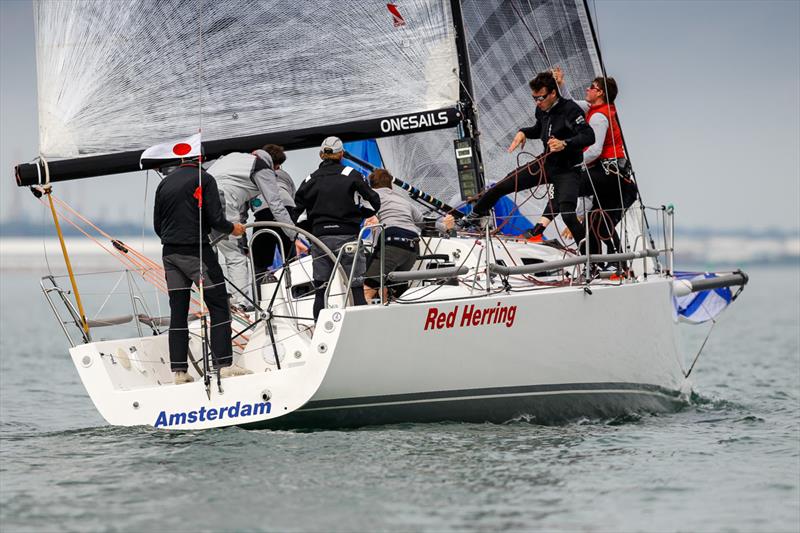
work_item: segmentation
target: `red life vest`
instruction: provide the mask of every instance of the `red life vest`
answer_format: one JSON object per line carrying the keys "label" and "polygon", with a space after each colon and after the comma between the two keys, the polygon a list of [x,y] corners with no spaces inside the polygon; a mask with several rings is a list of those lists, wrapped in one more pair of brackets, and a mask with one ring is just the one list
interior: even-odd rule
{"label": "red life vest", "polygon": [[[605,116],[608,120],[610,126],[606,133],[601,153],[599,159],[625,158],[626,157],[621,133],[617,119],[615,106],[604,103],[590,107],[586,115],[586,122],[590,122],[591,118],[595,113],[599,113]],[[609,118],[609,111],[611,116]]]}

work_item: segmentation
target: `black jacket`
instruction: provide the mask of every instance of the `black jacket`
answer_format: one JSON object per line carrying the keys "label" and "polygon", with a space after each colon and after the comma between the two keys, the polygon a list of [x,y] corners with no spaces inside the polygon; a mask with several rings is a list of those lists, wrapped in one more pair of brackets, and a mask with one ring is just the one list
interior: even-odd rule
{"label": "black jacket", "polygon": [[[198,164],[184,164],[163,179],[156,190],[153,221],[155,233],[161,238],[161,243],[166,247],[185,247],[185,251],[189,253],[200,245],[198,202]],[[202,217],[203,244],[209,244],[208,235],[212,228],[222,233],[230,234],[233,230],[233,224],[225,218],[216,182],[212,176],[203,170],[201,174],[202,192]]]}
{"label": "black jacket", "polygon": [[535,112],[536,124],[532,127],[519,129],[525,134],[526,138],[539,139],[543,142],[545,152],[549,151],[547,142],[551,137],[568,142],[564,150],[550,154],[545,161],[545,170],[550,176],[570,170],[582,162],[584,149],[594,143],[595,139],[594,132],[586,121],[583,111],[574,101],[561,98],[547,111],[542,111],[537,107]]}
{"label": "black jacket", "polygon": [[[374,215],[380,207],[380,197],[364,180],[362,174],[350,167],[346,167],[335,161],[323,160],[318,169],[309,176],[300,186],[295,194],[296,212],[297,217],[306,210],[313,235],[357,235],[363,219]],[[363,206],[361,201],[366,201],[370,207]]]}

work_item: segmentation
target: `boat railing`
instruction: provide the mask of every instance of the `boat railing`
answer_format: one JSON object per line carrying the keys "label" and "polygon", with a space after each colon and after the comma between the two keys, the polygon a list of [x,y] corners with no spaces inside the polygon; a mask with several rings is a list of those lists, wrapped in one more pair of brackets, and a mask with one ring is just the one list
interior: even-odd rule
{"label": "boat railing", "polygon": [[[246,224],[244,228],[252,228],[254,231],[248,242],[252,244],[253,240],[263,232],[270,233],[277,239],[282,258],[285,264],[286,253],[276,230],[280,229],[298,233],[306,238],[334,263],[333,272],[327,284],[325,295],[325,304],[327,308],[327,301],[331,286],[337,272],[345,279],[349,279],[338,258],[321,240],[306,229],[291,224],[275,221],[258,221]],[[297,316],[292,306],[293,299],[291,295],[291,281],[289,268],[282,268],[282,275],[287,276],[285,284],[276,290],[284,290],[283,297],[289,308],[291,316]],[[250,254],[250,265],[252,289],[251,293],[256,295],[256,286],[255,269],[252,254]],[[255,306],[257,311],[261,312],[260,303],[256,301]],[[345,291],[345,307],[349,296],[349,291]],[[212,242],[214,244],[226,235]]]}
{"label": "boat railing", "polygon": [[[253,226],[254,230],[248,240],[248,250],[253,250],[253,244],[256,238],[267,234],[272,235],[275,240],[280,257],[283,264],[287,265],[287,254],[284,248],[283,240],[278,233],[276,228]],[[291,280],[291,269],[286,268],[281,272],[285,277],[285,282],[282,286],[279,282],[275,288],[276,292],[281,291],[282,300],[286,303],[289,311],[289,315],[296,316],[294,308],[293,300],[290,296]],[[248,257],[249,262],[250,282],[249,292],[252,297],[253,307],[259,309],[261,304],[258,287],[260,280],[257,278],[253,254],[249,252]],[[274,293],[271,302],[275,300]]]}
{"label": "boat railing", "polygon": [[389,281],[401,283],[412,281],[443,279],[448,279],[467,274],[469,272],[469,268],[463,265],[459,267],[446,267],[433,270],[415,270],[395,272],[391,272],[386,276]]}
{"label": "boat railing", "polygon": [[[40,286],[47,301],[71,347],[77,346],[66,326],[71,323],[77,326],[81,333],[84,344],[92,341],[89,332],[80,327],[81,319],[77,310],[67,296],[70,293],[61,288],[57,283],[54,276],[50,275],[40,278]],[[71,317],[71,320],[66,320],[62,317],[52,299],[53,292],[59,297]],[[44,285],[49,282],[49,286]]]}
{"label": "boat railing", "polygon": [[[642,260],[640,274],[646,276],[651,269],[671,275],[673,268],[674,238],[674,209],[665,206],[651,207],[638,204],[625,210],[626,214],[620,221],[620,234],[622,249],[627,251],[614,254],[593,254],[570,257],[561,260],[518,266],[505,266],[494,261],[491,244],[479,253],[483,255],[477,259],[477,264],[482,264],[488,273],[503,276],[529,274],[585,265],[588,272],[593,264]],[[326,283],[324,295],[324,308],[328,307],[337,273],[343,274],[344,286],[344,308],[352,304],[351,287],[355,277],[357,259],[371,243],[378,239],[378,246],[385,246],[384,226],[379,223],[363,226],[355,239],[342,245],[334,256],[332,252],[328,256],[333,259],[333,271]],[[431,271],[385,272],[384,257],[380,256],[379,300],[383,306],[389,303],[384,295],[386,283],[401,283],[432,279],[450,279],[468,274],[469,268],[465,266],[447,267]],[[250,242],[263,233],[270,233],[275,237],[282,258],[286,258],[286,252],[276,230],[285,226],[300,232],[317,241],[301,228],[276,222],[259,222],[246,225],[256,230],[250,238]],[[284,291],[284,300],[289,304],[292,315],[291,279],[278,289]],[[348,272],[341,271],[345,254],[352,255],[354,259]],[[656,213],[656,228],[651,228],[648,224],[647,210]],[[484,228],[482,237],[491,243],[493,236],[489,228]],[[255,274],[251,256],[250,265],[253,276],[253,291],[255,295]],[[378,237],[371,239],[365,238],[368,232],[372,232]],[[588,225],[588,217],[584,217],[587,233],[592,230]],[[487,292],[491,290],[491,283],[486,283]],[[664,256],[664,266],[659,261],[660,256]],[[283,269],[288,277],[289,269]]]}
{"label": "boat railing", "polygon": [[656,257],[666,250],[647,249],[642,251],[610,254],[599,254],[573,257],[564,259],[526,265],[514,266],[508,266],[492,263],[488,267],[490,272],[504,276],[514,275],[531,274],[548,271],[561,269],[584,264],[593,264],[613,262],[629,261],[637,259]]}
{"label": "boat railing", "polygon": [[[161,328],[168,325],[169,321],[168,317],[161,317],[153,316],[142,294],[137,294],[138,288],[133,280],[132,271],[125,269],[123,270],[99,272],[79,274],[83,278],[93,277],[98,278],[110,274],[121,274],[111,291],[99,293],[104,299],[97,312],[94,316],[85,318],[85,325],[78,309],[69,297],[72,291],[63,289],[57,282],[59,276],[51,275],[43,276],[40,280],[40,286],[49,306],[67,339],[71,347],[76,347],[76,339],[69,331],[68,326],[73,325],[78,329],[82,343],[93,342],[92,329],[123,325],[133,323],[140,338],[144,336],[142,325],[147,325],[155,336],[162,332]],[[105,309],[110,299],[113,295],[121,296],[128,302],[122,305],[120,309],[129,307],[130,313],[111,316],[99,316]],[[63,316],[53,298],[59,299],[68,316]],[[127,279],[127,286],[120,292],[116,291],[123,278]],[[92,293],[81,292],[85,296],[91,296]]]}
{"label": "boat railing", "polygon": [[[345,308],[350,299],[349,295],[352,281],[354,278],[358,258],[365,241],[364,240],[365,235],[373,230],[377,232],[381,247],[385,247],[385,242],[384,225],[379,223],[378,224],[366,225],[361,228],[356,240],[347,242],[340,247],[335,260],[331,275],[327,283],[324,299],[324,308],[328,308],[328,302],[332,285],[337,272],[337,268],[341,265],[344,254],[353,254],[353,259],[350,270],[345,279]],[[381,253],[380,262],[380,270],[379,291],[381,304],[385,305],[383,294],[384,282],[384,257]]]}
{"label": "boat railing", "polygon": [[[653,207],[640,204],[640,231],[634,240],[632,250],[638,250],[641,239],[641,249],[659,249],[660,253],[653,257],[655,264],[656,271],[671,276],[674,271],[675,233],[675,215],[673,205]],[[647,261],[645,258],[642,262],[644,277],[648,276]],[[652,219],[647,216],[648,212],[653,213]],[[655,227],[650,226],[651,219]],[[663,255],[663,264],[661,260]]]}
{"label": "boat railing", "polygon": [[[614,277],[612,272],[593,269],[593,265],[608,263],[632,263],[625,266],[620,265],[624,272],[634,267],[633,261],[641,262],[636,270],[643,280],[652,272],[669,276],[673,274],[674,251],[674,210],[671,206],[649,207],[636,202],[633,206],[618,210],[623,213],[616,228],[619,239],[619,251],[615,253],[600,253],[579,255],[578,250],[586,246],[585,239],[577,243],[573,249],[565,248],[565,256],[561,260],[509,266],[497,261],[495,248],[490,242],[498,237],[485,225],[478,233],[478,238],[489,243],[477,251],[477,257],[474,261],[475,266],[480,265],[489,274],[485,287],[487,293],[492,290],[492,275],[508,276],[533,274],[575,267],[576,271],[569,277],[574,281],[579,280],[587,284],[597,278]],[[602,222],[593,221],[593,226],[589,226],[589,217],[580,212],[586,235],[594,232],[600,241],[611,239],[611,235],[598,226]],[[397,279],[419,279],[421,278],[403,273]],[[580,268],[582,264],[585,273],[592,272],[592,275],[581,275]],[[478,270],[472,288],[478,283]],[[613,214],[615,210],[607,210],[606,214]],[[634,277],[626,276],[631,281],[635,281]]]}

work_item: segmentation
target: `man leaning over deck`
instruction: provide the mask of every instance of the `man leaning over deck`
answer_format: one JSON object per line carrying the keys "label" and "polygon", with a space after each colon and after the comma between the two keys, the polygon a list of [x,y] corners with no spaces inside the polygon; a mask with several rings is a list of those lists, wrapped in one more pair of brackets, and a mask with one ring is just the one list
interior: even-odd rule
{"label": "man leaning over deck", "polygon": [[215,253],[211,248],[208,236],[211,229],[235,236],[244,235],[245,227],[238,222],[233,223],[225,219],[216,182],[210,174],[199,169],[199,160],[186,160],[175,170],[164,178],[157,188],[154,209],[154,228],[162,243],[162,257],[169,296],[170,312],[169,346],[171,369],[175,374],[174,383],[179,384],[195,381],[188,373],[188,318],[192,283],[199,285],[202,276],[204,300],[210,314],[210,344],[213,363],[223,377],[250,374],[249,370],[233,365],[232,354],[230,314],[224,277]]}

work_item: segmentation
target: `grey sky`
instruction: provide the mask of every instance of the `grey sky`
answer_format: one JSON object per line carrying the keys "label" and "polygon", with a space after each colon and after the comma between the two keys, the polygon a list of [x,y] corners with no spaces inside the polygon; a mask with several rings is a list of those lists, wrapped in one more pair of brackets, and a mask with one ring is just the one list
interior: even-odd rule
{"label": "grey sky", "polygon": [[[779,226],[786,229],[800,227],[797,205],[800,199],[800,1],[635,1],[599,0],[595,7],[590,1],[607,70],[621,85],[617,102],[626,137],[645,201],[648,205],[675,204],[678,226],[726,228]],[[37,155],[35,58],[31,2],[27,0],[3,0],[0,9],[0,220],[18,216],[23,212],[40,216],[40,207],[27,190],[17,188],[13,182],[13,164],[31,159]],[[142,220],[145,174],[139,173],[58,184],[58,194],[91,217],[115,220]],[[296,178],[308,174],[314,161],[290,156],[288,169]],[[152,199],[154,184],[151,178],[148,196]]]}

